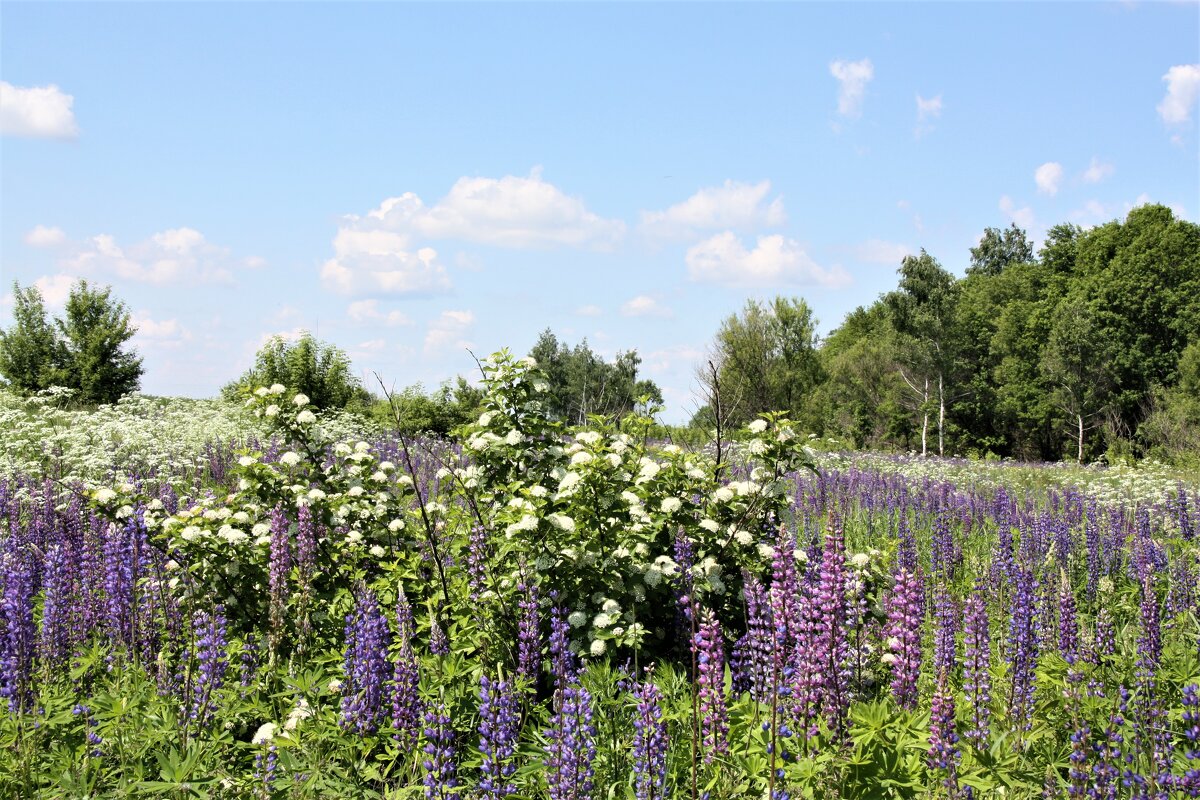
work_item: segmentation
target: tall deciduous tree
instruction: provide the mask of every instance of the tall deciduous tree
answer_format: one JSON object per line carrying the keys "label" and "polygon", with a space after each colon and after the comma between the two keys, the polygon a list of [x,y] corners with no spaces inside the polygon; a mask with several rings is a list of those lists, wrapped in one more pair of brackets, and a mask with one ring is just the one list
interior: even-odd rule
{"label": "tall deciduous tree", "polygon": [[143,372],[142,359],[125,346],[137,330],[124,303],[112,297],[110,286],[97,290],[81,279],[70,291],[62,318],[56,321],[59,337],[58,368],[55,383],[74,389],[79,400],[89,404],[112,403],[122,396],[138,389]]}
{"label": "tall deciduous tree", "polygon": [[53,380],[55,360],[58,354],[57,342],[54,328],[47,320],[43,300],[38,289],[32,286],[23,289],[14,281],[13,288],[14,305],[13,310],[14,324],[7,330],[0,330],[0,372],[13,390],[21,394],[29,394],[48,387]]}
{"label": "tall deciduous tree", "polygon": [[280,336],[271,337],[257,352],[255,365],[238,379],[224,388],[223,393],[228,397],[234,397],[242,389],[281,383],[291,391],[304,393],[315,407],[324,408],[366,407],[373,398],[351,371],[351,362],[346,353],[335,345],[318,340],[309,332],[305,331],[293,343]]}
{"label": "tall deciduous tree", "polygon": [[1086,433],[1099,425],[1099,417],[1110,399],[1111,377],[1110,371],[1111,355],[1109,344],[1086,306],[1076,298],[1068,298],[1058,305],[1055,320],[1041,358],[1041,368],[1052,390],[1052,396],[1069,423],[1069,434],[1076,443],[1076,461],[1083,463]]}
{"label": "tall deciduous tree", "polygon": [[583,424],[589,415],[595,414],[619,417],[635,410],[641,397],[647,397],[654,405],[662,402],[661,390],[653,381],[637,377],[642,358],[635,351],[619,352],[613,362],[608,362],[591,350],[586,340],[573,347],[559,341],[552,331],[545,329],[530,352],[551,385],[548,392],[552,414],[571,424]]}
{"label": "tall deciduous tree", "polygon": [[971,263],[967,270],[968,275],[979,273],[987,275],[997,275],[1010,264],[1027,262],[1033,260],[1033,249],[1024,232],[1013,223],[1008,229],[986,228],[978,245],[970,250],[971,256]]}

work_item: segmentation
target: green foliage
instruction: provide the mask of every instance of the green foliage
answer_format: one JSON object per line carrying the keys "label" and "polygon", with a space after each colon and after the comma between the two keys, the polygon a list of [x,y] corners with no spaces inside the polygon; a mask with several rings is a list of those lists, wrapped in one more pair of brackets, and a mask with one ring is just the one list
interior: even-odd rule
{"label": "green foliage", "polygon": [[52,327],[47,321],[40,291],[33,286],[23,289],[14,282],[14,327],[0,334],[0,373],[18,393],[28,395],[57,385],[72,390],[75,401],[90,405],[114,403],[121,397],[138,389],[143,371],[141,359],[124,347],[136,332],[125,304],[111,297],[111,288],[95,289],[81,279],[70,291],[62,318],[56,318]]}
{"label": "green foliage", "polygon": [[593,414],[619,417],[651,404],[662,404],[661,389],[651,380],[638,378],[638,369],[642,361],[636,351],[620,352],[611,364],[592,351],[585,340],[572,348],[546,328],[530,351],[530,355],[538,364],[549,387],[545,401],[548,413],[569,424],[582,424]]}
{"label": "green foliage", "polygon": [[1033,260],[1033,249],[1024,232],[1013,222],[1008,229],[986,228],[978,245],[970,250],[971,262],[967,269],[967,274],[999,275],[1006,267],[1012,264],[1027,262]]}
{"label": "green foliage", "polygon": [[343,350],[330,343],[319,341],[310,332],[304,331],[294,343],[281,336],[271,337],[257,352],[255,364],[244,375],[224,388],[223,393],[227,399],[236,399],[249,388],[281,384],[291,391],[306,394],[315,408],[347,408],[364,412],[374,399],[350,370],[350,359]]}
{"label": "green foliage", "polygon": [[369,413],[371,419],[383,429],[388,429],[407,436],[425,433],[444,437],[449,435],[456,429],[474,419],[479,413],[483,394],[460,376],[454,384],[445,383],[433,392],[426,393],[420,384],[408,387],[400,392],[392,394],[390,400],[380,400],[371,405]]}

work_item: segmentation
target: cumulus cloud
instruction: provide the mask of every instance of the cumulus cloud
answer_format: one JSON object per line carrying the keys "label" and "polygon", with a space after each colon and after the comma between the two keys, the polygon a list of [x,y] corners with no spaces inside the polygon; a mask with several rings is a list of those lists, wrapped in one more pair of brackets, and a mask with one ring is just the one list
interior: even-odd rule
{"label": "cumulus cloud", "polygon": [[34,285],[40,292],[47,306],[51,308],[60,308],[64,306],[71,289],[80,278],[73,275],[65,274],[57,274],[50,276],[43,276],[34,281]]}
{"label": "cumulus cloud", "polygon": [[850,276],[839,267],[825,268],[817,264],[796,241],[777,235],[759,236],[754,248],[748,250],[735,233],[726,231],[699,243],[688,249],[685,258],[691,280],[743,287],[759,287],[783,285],[818,285],[835,288],[850,284]]}
{"label": "cumulus cloud", "polygon": [[184,227],[162,231],[134,245],[122,247],[112,235],[102,234],[90,238],[63,263],[71,269],[81,272],[107,272],[123,279],[159,285],[204,282],[231,282],[233,278],[228,249],[209,243],[199,231]]}
{"label": "cumulus cloud", "polygon": [[55,85],[36,87],[18,87],[5,81],[0,81],[0,134],[32,138],[72,139],[78,136],[78,127],[72,111],[74,97],[64,93]]}
{"label": "cumulus cloud", "polygon": [[941,94],[928,99],[923,98],[920,94],[916,94],[917,120],[914,135],[918,137],[933,131],[935,127],[933,121],[941,116],[943,106]]}
{"label": "cumulus cloud", "polygon": [[654,298],[648,295],[638,295],[626,302],[621,307],[620,312],[623,316],[630,317],[650,316],[655,317],[669,317],[673,316],[672,310],[662,305]]}
{"label": "cumulus cloud", "polygon": [[448,310],[429,323],[424,341],[424,351],[426,355],[436,355],[452,349],[459,350],[470,348],[472,344],[467,338],[474,321],[474,313],[468,310]]}
{"label": "cumulus cloud", "polygon": [[382,230],[365,230],[343,227],[336,236],[334,242],[335,256],[323,265],[320,273],[323,286],[341,295],[365,295],[374,294],[397,295],[436,294],[449,290],[451,282],[434,249],[427,247],[413,248],[408,235]]}
{"label": "cumulus cloud", "polygon": [[1114,173],[1115,169],[1114,165],[1110,163],[1101,162],[1097,157],[1093,157],[1088,168],[1083,173],[1082,178],[1085,183],[1097,183],[1109,177]]}
{"label": "cumulus cloud", "polygon": [[1167,83],[1167,93],[1156,109],[1164,122],[1170,124],[1181,124],[1190,121],[1192,109],[1200,95],[1200,64],[1173,65],[1161,79]]}
{"label": "cumulus cloud", "polygon": [[871,239],[850,248],[851,253],[857,260],[870,263],[898,266],[905,256],[916,253],[913,248],[905,244],[891,242],[875,239]]}
{"label": "cumulus cloud", "polygon": [[1031,208],[1027,206],[1018,208],[1009,196],[1003,195],[999,202],[999,209],[1010,221],[1014,222],[1020,227],[1028,231],[1034,228],[1035,224],[1034,214]]}
{"label": "cumulus cloud", "polygon": [[624,234],[624,222],[603,218],[588,209],[582,200],[568,195],[554,185],[542,179],[540,170],[534,170],[529,177],[507,176],[500,178],[462,177],[452,186],[448,194],[432,206],[426,206],[419,196],[411,192],[385,200],[378,208],[370,212],[360,226],[411,235],[424,239],[451,239],[515,249],[542,249],[562,246],[606,248],[616,243]]}
{"label": "cumulus cloud", "polygon": [[136,328],[136,339],[140,344],[158,348],[177,348],[192,340],[192,334],[176,319],[154,319],[148,311],[143,310],[135,313],[131,316],[131,322]]}
{"label": "cumulus cloud", "polygon": [[1047,162],[1036,168],[1034,176],[1039,191],[1052,196],[1057,193],[1063,176],[1063,166],[1056,162]]}
{"label": "cumulus cloud", "polygon": [[596,305],[590,304],[579,307],[574,313],[579,316],[590,317],[597,317],[603,315],[603,309]]}
{"label": "cumulus cloud", "polygon": [[651,235],[667,238],[690,238],[702,231],[733,229],[748,231],[781,225],[787,220],[782,198],[777,196],[767,201],[772,186],[768,179],[755,184],[726,180],[722,186],[703,188],[682,202],[662,211],[643,211],[641,217],[642,230]]}
{"label": "cumulus cloud", "polygon": [[61,228],[37,225],[24,235],[23,240],[29,247],[46,248],[58,246],[66,241],[66,234]]}
{"label": "cumulus cloud", "polygon": [[874,78],[873,65],[869,58],[854,62],[839,60],[831,62],[829,66],[830,74],[839,82],[838,101],[838,113],[847,117],[855,118],[860,117],[867,83]]}
{"label": "cumulus cloud", "polygon": [[380,311],[378,301],[374,299],[351,302],[347,308],[347,315],[352,321],[362,324],[383,324],[390,327],[409,325],[413,324],[411,319],[401,311],[395,310],[385,313]]}

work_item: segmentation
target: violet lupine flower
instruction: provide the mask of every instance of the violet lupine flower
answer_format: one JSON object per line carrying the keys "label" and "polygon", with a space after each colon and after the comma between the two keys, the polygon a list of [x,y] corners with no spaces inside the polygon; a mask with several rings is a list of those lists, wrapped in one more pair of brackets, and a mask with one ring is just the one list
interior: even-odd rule
{"label": "violet lupine flower", "polygon": [[1010,701],[1008,711],[1010,719],[1021,722],[1023,728],[1028,731],[1032,724],[1034,697],[1035,668],[1038,656],[1038,643],[1036,631],[1037,593],[1037,583],[1030,570],[1018,568],[1016,574],[1016,590],[1012,601],[1008,649],[1008,657],[1011,679]]}
{"label": "violet lupine flower", "polygon": [[479,730],[482,759],[480,768],[481,776],[478,786],[481,796],[487,800],[502,800],[517,791],[511,780],[516,768],[514,757],[518,740],[520,719],[519,699],[512,684],[505,680],[491,681],[486,675],[482,675],[480,693],[480,719]]}
{"label": "violet lupine flower", "polygon": [[667,795],[666,791],[668,736],[666,723],[662,717],[662,694],[656,685],[648,680],[637,685],[635,692],[637,703],[634,724],[633,756],[634,762],[635,791],[637,800],[663,800]]}
{"label": "violet lupine flower", "polygon": [[556,606],[552,612],[551,621],[551,631],[549,645],[552,676],[556,693],[575,681],[578,669],[575,655],[570,651],[569,630],[566,611],[562,606]]}
{"label": "violet lupine flower", "polygon": [[1200,685],[1191,684],[1183,688],[1181,700],[1182,712],[1180,723],[1185,741],[1184,755],[1186,762],[1186,771],[1177,778],[1177,788],[1188,797],[1200,797]]}
{"label": "violet lupine flower", "polygon": [[1079,632],[1076,605],[1073,591],[1068,581],[1064,578],[1060,589],[1059,600],[1059,632],[1058,641],[1060,653],[1069,664],[1074,664],[1078,657],[1079,651]]}
{"label": "violet lupine flower", "polygon": [[446,798],[459,796],[458,789],[457,771],[454,759],[454,731],[444,703],[439,702],[436,706],[430,707],[424,716],[425,724],[424,730],[425,744],[423,750],[426,757],[423,761],[424,775],[424,795],[427,800],[442,800]]}
{"label": "violet lupine flower", "polygon": [[536,682],[540,669],[541,647],[539,593],[537,584],[522,582],[518,586],[520,616],[518,626],[517,678],[527,686],[533,686]]}
{"label": "violet lupine flower", "polygon": [[1159,603],[1151,578],[1148,574],[1142,581],[1142,589],[1140,607],[1141,629],[1138,643],[1139,665],[1151,671],[1156,671],[1161,660],[1162,636]]}
{"label": "violet lupine flower", "polygon": [[1099,664],[1104,657],[1115,654],[1116,640],[1115,626],[1110,612],[1107,606],[1102,606],[1096,615],[1092,640],[1092,659],[1093,663]]}
{"label": "violet lupine flower", "polygon": [[890,650],[884,657],[884,661],[891,664],[893,678],[891,684],[892,695],[899,706],[911,710],[916,708],[918,694],[917,683],[920,674],[921,656],[921,631],[923,619],[923,591],[918,576],[901,566],[897,571],[888,604],[887,642]]}
{"label": "violet lupine flower", "polygon": [[943,784],[949,796],[954,797],[957,793],[957,767],[961,755],[957,746],[959,739],[955,729],[955,704],[953,691],[949,687],[949,680],[946,672],[942,671],[939,675],[935,692],[932,698],[928,763],[930,769],[944,773]]}
{"label": "violet lupine flower", "polygon": [[550,800],[584,800],[591,797],[594,784],[594,771],[593,764],[596,754],[592,699],[588,691],[576,685],[569,685],[558,693],[557,708],[550,721],[550,728],[545,732],[547,743],[545,765]]}
{"label": "violet lupine flower", "polygon": [[383,719],[388,680],[392,671],[388,658],[390,636],[386,619],[373,592],[361,587],[355,599],[354,611],[346,616],[344,663],[345,679],[343,683],[339,722],[342,728],[362,734],[375,733]]}
{"label": "violet lupine flower", "polygon": [[283,635],[288,594],[288,580],[292,562],[289,524],[282,505],[277,505],[271,514],[269,572],[268,577],[270,604],[270,621],[273,644],[277,646]]}
{"label": "violet lupine flower", "polygon": [[1118,789],[1118,784],[1121,773],[1120,765],[1122,757],[1123,736],[1120,731],[1123,726],[1123,718],[1117,713],[1110,717],[1109,724],[1100,738],[1094,745],[1094,759],[1091,771],[1091,790],[1095,800],[1116,800]]}
{"label": "violet lupine flower", "polygon": [[822,712],[835,740],[839,740],[844,732],[849,703],[847,666],[848,646],[846,631],[847,606],[846,593],[846,573],[844,543],[840,520],[833,514],[825,542],[817,599],[820,610],[818,634],[816,644],[821,680]]}
{"label": "violet lupine flower", "polygon": [[431,613],[430,622],[430,633],[429,650],[433,655],[444,656],[450,654],[450,646],[448,637],[436,615]]}
{"label": "violet lupine flower", "polygon": [[1101,541],[1097,510],[1097,504],[1095,498],[1089,498],[1084,525],[1084,534],[1086,549],[1086,560],[1087,568],[1086,587],[1087,599],[1092,602],[1096,597],[1101,570]]}
{"label": "violet lupine flower", "polygon": [[105,621],[108,635],[113,643],[119,643],[130,650],[134,648],[133,612],[135,580],[134,570],[135,562],[129,528],[114,525],[109,526],[103,541],[105,614]]}
{"label": "violet lupine flower", "polygon": [[773,628],[776,633],[775,651],[781,653],[791,653],[799,640],[800,616],[798,593],[798,580],[795,554],[796,544],[787,534],[785,529],[781,528],[772,559],[772,580],[769,592],[769,609]]}
{"label": "violet lupine flower", "polygon": [[752,698],[760,702],[768,702],[771,688],[773,668],[772,660],[775,649],[772,644],[772,622],[766,589],[754,576],[746,573],[744,577],[743,594],[746,606],[747,630],[733,650],[738,666],[733,672],[735,694],[749,692]]}
{"label": "violet lupine flower", "polygon": [[300,582],[301,586],[307,586],[316,567],[318,550],[318,534],[317,525],[307,504],[301,504],[297,512],[296,565],[299,571]]}
{"label": "violet lupine flower", "polygon": [[967,740],[979,751],[986,750],[990,732],[991,696],[990,648],[989,620],[985,598],[986,588],[982,580],[977,583],[975,590],[965,603],[964,659],[963,688],[971,706],[971,727],[966,733]]}
{"label": "violet lupine flower", "polygon": [[1188,508],[1188,499],[1186,489],[1183,483],[1178,482],[1176,496],[1172,500],[1168,501],[1169,505],[1175,513],[1181,537],[1185,540],[1191,540],[1195,534]]}
{"label": "violet lupine flower", "polygon": [[61,544],[50,547],[46,554],[43,577],[44,590],[41,634],[39,640],[39,657],[44,665],[54,670],[64,665],[69,657],[72,643],[72,595],[73,583],[67,549]]}
{"label": "violet lupine flower", "polygon": [[31,676],[35,648],[34,597],[34,580],[33,567],[28,557],[14,548],[0,556],[4,583],[0,618],[3,622],[0,639],[0,697],[6,699],[8,711],[18,714],[31,710],[33,703],[33,690]]}
{"label": "violet lupine flower", "polygon": [[480,600],[486,588],[487,554],[487,533],[481,525],[475,524],[470,529],[465,565],[468,579],[470,601],[475,609],[481,609]]}
{"label": "violet lupine flower", "polygon": [[212,613],[201,611],[196,612],[193,619],[193,627],[196,644],[197,669],[192,690],[191,718],[203,725],[207,725],[218,708],[216,695],[223,685],[228,665],[226,620],[222,606],[217,606]]}
{"label": "violet lupine flower", "polygon": [[87,754],[92,757],[98,758],[104,756],[101,747],[104,743],[103,739],[95,730],[97,723],[89,706],[77,703],[72,710],[73,716],[83,716],[86,732],[85,737],[91,748]]}
{"label": "violet lupine flower", "polygon": [[724,649],[721,628],[711,610],[705,609],[701,615],[699,627],[693,641],[693,650],[698,666],[696,680],[699,701],[701,737],[701,742],[707,745],[704,754],[704,763],[711,763],[716,756],[728,752],[728,715],[724,692]]}
{"label": "violet lupine flower", "polygon": [[948,512],[944,508],[937,513],[934,522],[931,540],[931,576],[941,576],[945,580],[951,580],[954,569],[954,540]]}
{"label": "violet lupine flower", "polygon": [[945,673],[950,674],[954,671],[956,663],[956,639],[959,615],[948,589],[942,582],[933,590],[933,615],[935,623],[934,640],[933,667],[935,674]]}
{"label": "violet lupine flower", "polygon": [[393,739],[405,747],[414,743],[421,728],[424,705],[419,693],[420,675],[419,661],[412,645],[415,626],[411,608],[402,589],[397,600],[397,641],[400,645],[394,661],[390,691],[391,711],[391,725],[394,732]]}

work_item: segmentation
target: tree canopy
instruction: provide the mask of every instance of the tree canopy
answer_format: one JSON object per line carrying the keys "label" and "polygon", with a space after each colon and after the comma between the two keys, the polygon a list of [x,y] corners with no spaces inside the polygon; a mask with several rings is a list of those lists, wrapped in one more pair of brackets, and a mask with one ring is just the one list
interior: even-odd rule
{"label": "tree canopy", "polygon": [[662,392],[652,380],[638,378],[641,357],[633,350],[618,353],[610,363],[590,348],[586,340],[572,347],[558,339],[550,329],[545,329],[528,355],[535,359],[550,384],[548,402],[553,415],[571,424],[583,424],[589,415],[598,414],[618,417],[633,411],[644,396],[653,404],[662,404]]}
{"label": "tree canopy", "polygon": [[222,390],[226,397],[235,398],[240,391],[277,383],[286,386],[290,391],[304,393],[316,408],[354,408],[365,410],[374,399],[352,372],[350,359],[343,350],[332,344],[318,340],[309,331],[304,331],[294,342],[279,336],[269,338],[258,351],[254,366]]}

